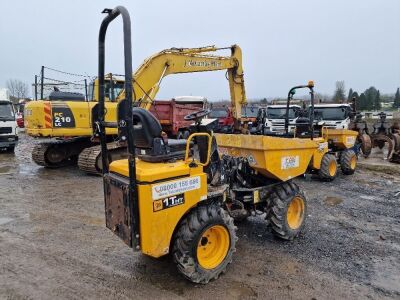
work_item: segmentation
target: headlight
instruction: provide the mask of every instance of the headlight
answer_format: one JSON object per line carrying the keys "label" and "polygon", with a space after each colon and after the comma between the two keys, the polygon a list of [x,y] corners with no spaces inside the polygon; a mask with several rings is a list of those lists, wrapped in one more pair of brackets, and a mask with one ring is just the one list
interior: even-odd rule
{"label": "headlight", "polygon": [[14,141],[16,139],[14,137],[10,137],[9,136],[8,141]]}

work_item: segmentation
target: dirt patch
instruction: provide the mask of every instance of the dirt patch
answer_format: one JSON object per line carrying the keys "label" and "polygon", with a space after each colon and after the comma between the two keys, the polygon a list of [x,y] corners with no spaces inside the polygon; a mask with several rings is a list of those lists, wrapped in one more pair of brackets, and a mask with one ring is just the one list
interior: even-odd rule
{"label": "dirt patch", "polygon": [[325,198],[324,203],[327,205],[331,206],[335,206],[343,202],[343,199],[338,197],[329,196]]}

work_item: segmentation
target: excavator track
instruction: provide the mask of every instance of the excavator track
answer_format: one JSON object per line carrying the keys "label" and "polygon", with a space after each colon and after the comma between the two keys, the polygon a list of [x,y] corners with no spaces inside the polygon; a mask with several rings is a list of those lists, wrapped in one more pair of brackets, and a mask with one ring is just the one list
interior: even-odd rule
{"label": "excavator track", "polygon": [[63,167],[68,165],[72,165],[76,163],[76,158],[79,153],[82,149],[91,145],[90,139],[84,139],[80,138],[78,139],[59,140],[48,142],[40,143],[34,146],[32,150],[32,158],[35,163],[41,166],[48,168],[58,168]]}
{"label": "excavator track", "polygon": [[[78,165],[79,169],[89,174],[100,175],[102,170],[101,149],[101,145],[97,145],[85,149],[81,152],[78,158]],[[119,158],[123,158],[127,157],[126,147],[122,146],[117,142],[107,143],[108,155],[109,155],[108,160],[111,161],[115,160]]]}
{"label": "excavator track", "polygon": [[51,145],[52,144],[46,144],[43,143],[35,145],[32,151],[32,158],[34,162],[38,165],[46,167],[51,167],[51,165],[50,164],[46,162],[45,155],[46,152]]}

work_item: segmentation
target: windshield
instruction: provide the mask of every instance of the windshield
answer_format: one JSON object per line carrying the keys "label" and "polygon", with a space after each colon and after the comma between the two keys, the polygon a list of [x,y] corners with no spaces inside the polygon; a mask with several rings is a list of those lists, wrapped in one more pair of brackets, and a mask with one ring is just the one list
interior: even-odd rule
{"label": "windshield", "polygon": [[105,97],[110,99],[111,100],[115,100],[120,93],[124,88],[124,82],[120,82],[116,81],[113,82],[113,86],[114,92],[113,97],[111,97],[112,93],[111,92],[111,81],[107,81],[106,83],[105,90]]}
{"label": "windshield", "polygon": [[[268,107],[267,110],[267,118],[270,119],[285,119],[286,117],[286,108],[280,108]],[[289,108],[289,119],[293,119],[297,117],[296,110],[296,109],[292,107],[293,108]]]}
{"label": "windshield", "polygon": [[[105,97],[111,100],[115,100],[120,93],[121,93],[124,88],[124,81],[114,81],[113,86],[114,90],[114,94],[112,98],[110,97],[111,95],[111,84],[110,80],[106,80],[105,83]],[[92,100],[97,100],[99,99],[95,99],[95,93],[94,89],[98,88],[97,87],[97,83],[93,82],[89,85],[88,97],[89,101]]]}
{"label": "windshield", "polygon": [[0,119],[14,120],[15,119],[14,114],[13,108],[11,104],[9,103],[0,103]]}
{"label": "windshield", "polygon": [[124,91],[125,83],[123,81],[121,82],[114,82],[114,99],[116,99],[118,95],[122,92],[123,89]]}
{"label": "windshield", "polygon": [[257,117],[258,112],[258,108],[256,107],[245,107],[244,111],[243,116],[248,117]]}
{"label": "windshield", "polygon": [[209,118],[224,118],[228,116],[228,113],[226,109],[215,109],[211,111],[209,115]]}
{"label": "windshield", "polygon": [[[314,113],[315,119],[320,120],[342,120],[346,119],[347,116],[345,107],[315,107],[314,109]],[[309,113],[311,109],[312,108],[309,108]]]}

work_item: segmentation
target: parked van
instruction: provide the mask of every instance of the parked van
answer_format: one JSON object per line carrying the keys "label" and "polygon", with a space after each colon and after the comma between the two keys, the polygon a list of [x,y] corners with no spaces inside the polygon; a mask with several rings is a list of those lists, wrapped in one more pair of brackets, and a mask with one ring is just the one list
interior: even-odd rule
{"label": "parked van", "polygon": [[0,149],[2,150],[4,149],[8,151],[13,152],[18,142],[18,131],[16,121],[16,117],[14,108],[12,103],[10,100],[10,94],[8,89],[0,89]]}

